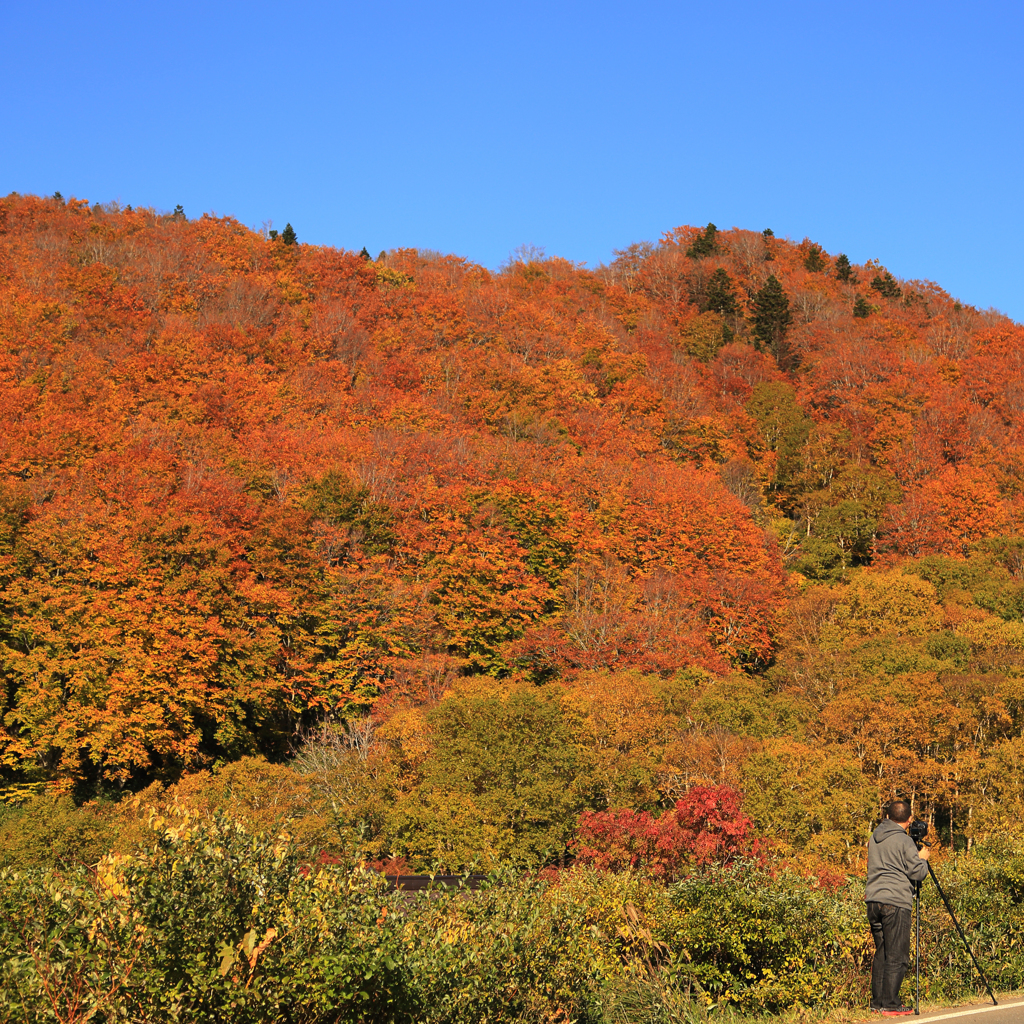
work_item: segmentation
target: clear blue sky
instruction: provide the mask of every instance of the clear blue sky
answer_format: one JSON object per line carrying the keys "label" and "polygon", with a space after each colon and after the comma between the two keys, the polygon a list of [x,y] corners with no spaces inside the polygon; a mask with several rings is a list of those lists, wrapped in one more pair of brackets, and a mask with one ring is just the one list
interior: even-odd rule
{"label": "clear blue sky", "polygon": [[411,245],[454,252],[494,268],[523,242],[590,265],[611,259],[611,251],[684,223],[765,228],[797,240],[806,236],[859,262],[875,257],[900,277],[932,279],[966,302],[1023,319],[1024,6],[1017,2],[788,2],[482,3],[446,2],[138,3],[5,0],[0,11],[0,195],[12,190],[154,206],[233,215],[248,225],[293,223],[300,240],[371,251]]}

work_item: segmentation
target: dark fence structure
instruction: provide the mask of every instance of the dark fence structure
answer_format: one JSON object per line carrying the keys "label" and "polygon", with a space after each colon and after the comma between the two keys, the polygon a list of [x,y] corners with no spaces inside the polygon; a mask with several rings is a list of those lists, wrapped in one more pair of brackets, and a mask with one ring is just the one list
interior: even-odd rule
{"label": "dark fence structure", "polygon": [[488,876],[483,873],[472,873],[460,875],[386,875],[389,888],[408,893],[418,893],[441,889],[466,889],[477,890]]}

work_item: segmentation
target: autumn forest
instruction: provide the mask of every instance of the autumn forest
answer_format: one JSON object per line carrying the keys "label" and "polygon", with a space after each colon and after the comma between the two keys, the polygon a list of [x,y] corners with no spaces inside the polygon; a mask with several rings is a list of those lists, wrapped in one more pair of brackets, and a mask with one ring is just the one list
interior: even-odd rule
{"label": "autumn forest", "polygon": [[9,804],[44,798],[101,817],[136,797],[221,809],[276,827],[285,822],[308,846],[421,869],[560,864],[586,848],[578,824],[660,815],[694,793],[718,793],[773,855],[807,867],[856,871],[882,802],[904,792],[949,851],[965,851],[1024,819],[1024,329],[1000,314],[960,304],[933,282],[897,279],[882,266],[754,230],[678,227],[591,270],[524,246],[497,272],[433,251],[350,252],[302,244],[301,228],[258,233],[231,219],[11,194],[0,202],[0,785]]}

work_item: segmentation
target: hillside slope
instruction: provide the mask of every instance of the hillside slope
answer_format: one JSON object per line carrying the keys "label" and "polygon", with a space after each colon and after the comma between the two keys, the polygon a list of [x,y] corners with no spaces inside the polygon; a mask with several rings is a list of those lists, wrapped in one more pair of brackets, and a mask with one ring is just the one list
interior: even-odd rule
{"label": "hillside slope", "polygon": [[[0,666],[5,681],[1,765],[8,783],[141,785],[251,754],[281,757],[297,725],[367,713],[392,726],[392,744],[433,744],[425,713],[453,690],[469,699],[559,687],[593,728],[597,705],[625,689],[649,702],[662,680],[686,681],[657,714],[674,716],[644,761],[647,782],[583,801],[653,803],[698,779],[742,783],[763,828],[784,829],[782,803],[815,786],[837,794],[836,821],[809,823],[803,836],[849,828],[895,779],[946,818],[1019,799],[992,758],[1021,758],[1021,733],[1024,327],[955,302],[939,288],[755,231],[678,228],[596,270],[525,255],[495,274],[455,256],[398,249],[377,258],[265,238],[228,218],[179,216],[12,195],[0,201]],[[398,759],[423,783],[425,754]],[[637,739],[608,741],[633,765]]]}

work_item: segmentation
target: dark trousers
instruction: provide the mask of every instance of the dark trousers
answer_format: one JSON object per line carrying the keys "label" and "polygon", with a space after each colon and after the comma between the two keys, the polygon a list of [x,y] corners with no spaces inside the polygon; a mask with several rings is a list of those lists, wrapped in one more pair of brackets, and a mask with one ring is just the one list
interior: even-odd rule
{"label": "dark trousers", "polygon": [[867,913],[875,948],[872,970],[872,1009],[885,1009],[899,1006],[899,992],[904,977],[910,965],[910,939],[912,914],[910,910],[877,902],[867,902]]}

